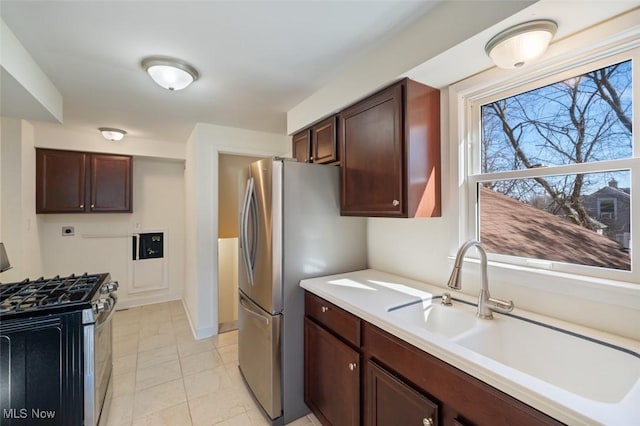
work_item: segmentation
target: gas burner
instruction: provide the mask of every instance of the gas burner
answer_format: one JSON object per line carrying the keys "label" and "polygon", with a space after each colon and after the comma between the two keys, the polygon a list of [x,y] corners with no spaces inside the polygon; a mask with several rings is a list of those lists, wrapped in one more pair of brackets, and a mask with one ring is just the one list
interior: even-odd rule
{"label": "gas burner", "polygon": [[20,282],[4,284],[0,284],[0,313],[7,315],[18,313],[36,311],[51,308],[73,306],[90,302],[94,294],[98,291],[108,274],[96,274],[90,275],[86,273],[79,276],[73,274],[66,277],[56,276],[52,278],[46,278],[42,277],[34,280],[27,279]]}

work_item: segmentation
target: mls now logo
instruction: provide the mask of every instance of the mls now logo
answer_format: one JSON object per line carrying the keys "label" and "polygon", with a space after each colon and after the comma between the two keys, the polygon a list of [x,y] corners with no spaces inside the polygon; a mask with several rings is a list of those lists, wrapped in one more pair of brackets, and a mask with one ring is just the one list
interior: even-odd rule
{"label": "mls now logo", "polygon": [[3,418],[8,419],[25,419],[29,418],[36,419],[54,419],[56,414],[55,410],[43,410],[34,408],[30,410],[23,408],[19,409],[15,408],[9,409],[3,409]]}

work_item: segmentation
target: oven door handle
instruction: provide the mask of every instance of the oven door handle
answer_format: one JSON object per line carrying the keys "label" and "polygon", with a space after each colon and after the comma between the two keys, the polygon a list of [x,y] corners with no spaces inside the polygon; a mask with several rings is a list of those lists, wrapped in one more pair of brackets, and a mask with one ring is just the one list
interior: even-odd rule
{"label": "oven door handle", "polygon": [[101,328],[111,321],[112,318],[116,311],[115,308],[117,301],[117,297],[114,293],[109,296],[110,302],[110,308],[109,313],[105,320],[101,321],[100,324],[96,323],[95,328],[96,331],[100,330]]}

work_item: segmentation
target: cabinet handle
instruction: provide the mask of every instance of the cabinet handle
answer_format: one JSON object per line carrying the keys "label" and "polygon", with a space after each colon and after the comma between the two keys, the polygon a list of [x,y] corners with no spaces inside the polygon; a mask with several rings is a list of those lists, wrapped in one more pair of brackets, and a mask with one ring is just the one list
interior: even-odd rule
{"label": "cabinet handle", "polygon": [[356,369],[357,365],[356,363],[352,362],[348,364],[348,369],[349,367],[350,371],[354,371]]}
{"label": "cabinet handle", "polygon": [[329,308],[325,306],[322,306],[321,309],[322,312],[325,313],[329,310]]}
{"label": "cabinet handle", "polygon": [[82,204],[78,207],[82,209],[84,208],[84,204]]}
{"label": "cabinet handle", "polygon": [[434,422],[432,418],[430,417],[428,418],[423,418],[423,422],[422,420],[423,426],[434,426]]}
{"label": "cabinet handle", "polygon": [[310,161],[313,161],[314,159],[314,158],[312,155],[310,158]]}
{"label": "cabinet handle", "polygon": [[94,204],[91,204],[91,205],[92,210],[95,206]]}
{"label": "cabinet handle", "polygon": [[393,206],[396,207],[400,204],[398,200],[393,200],[392,203]]}

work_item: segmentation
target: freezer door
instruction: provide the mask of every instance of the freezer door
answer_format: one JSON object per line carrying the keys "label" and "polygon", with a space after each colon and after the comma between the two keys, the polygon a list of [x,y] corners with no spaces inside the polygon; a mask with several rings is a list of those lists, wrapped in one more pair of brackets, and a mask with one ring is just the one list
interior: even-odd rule
{"label": "freezer door", "polygon": [[251,391],[271,419],[279,418],[282,414],[281,363],[280,343],[281,339],[281,315],[272,316],[262,310],[240,291],[239,293],[239,358],[240,370]]}
{"label": "freezer door", "polygon": [[282,162],[269,159],[264,159],[251,164],[244,206],[241,213],[240,224],[240,255],[239,288],[254,302],[264,310],[272,314],[281,312],[283,303],[282,294]]}

